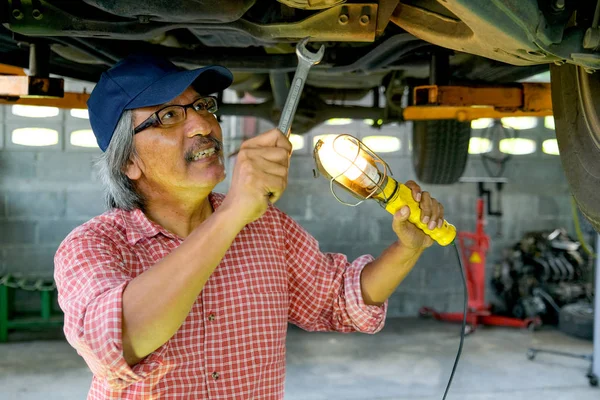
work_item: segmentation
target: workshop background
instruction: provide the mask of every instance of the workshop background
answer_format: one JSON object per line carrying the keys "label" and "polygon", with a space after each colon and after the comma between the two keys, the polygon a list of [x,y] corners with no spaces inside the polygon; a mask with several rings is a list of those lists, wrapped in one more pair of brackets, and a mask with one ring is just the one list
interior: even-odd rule
{"label": "workshop background", "polygon": [[[7,297],[19,316],[10,320],[9,324],[23,323],[29,329],[0,330],[0,357],[0,399],[19,400],[39,399],[58,400],[85,398],[92,377],[89,368],[64,339],[61,329],[62,321],[55,299],[35,283],[51,289],[54,252],[70,230],[104,211],[102,186],[94,165],[100,153],[90,128],[86,110],[0,106],[0,297],[7,295],[6,284],[29,290],[13,290]],[[378,400],[439,399],[446,386],[458,347],[460,326],[417,317],[420,306],[429,306],[441,311],[462,311],[463,289],[454,249],[435,245],[423,254],[417,265],[390,299],[388,317],[384,329],[376,335],[325,333],[308,333],[292,326],[287,332],[286,400]],[[489,282],[496,263],[502,260],[504,251],[519,242],[527,231],[564,229],[575,238],[570,195],[557,154],[556,145],[552,117],[502,121],[518,129],[494,130],[488,121],[473,121],[472,152],[494,148],[490,153],[470,155],[465,177],[486,177],[500,173],[508,180],[499,195],[495,184],[487,184],[495,210],[501,203],[502,217],[487,217],[486,231],[492,238],[487,265],[487,300],[495,300]],[[588,385],[590,341],[564,334],[550,325],[535,333],[525,329],[482,327],[465,340],[463,354],[449,394],[448,400],[543,399],[580,400],[597,399],[597,391]],[[391,228],[392,217],[373,201],[355,207],[347,207],[335,201],[326,179],[313,177],[312,143],[321,134],[351,133],[375,146],[368,136],[388,136],[380,153],[399,181],[415,179],[411,157],[411,123],[372,128],[374,121],[330,120],[303,137],[291,137],[295,150],[292,156],[288,189],[276,205],[294,218],[318,239],[323,251],[342,252],[353,258],[366,253],[377,255],[397,238]],[[460,183],[448,186],[422,185],[446,206],[446,218],[461,231],[475,230],[477,187],[476,183]],[[222,124],[226,156],[234,154],[242,141],[273,126],[253,118],[223,117]],[[542,355],[530,362],[525,359],[532,347],[584,354],[584,360]],[[508,144],[514,152],[527,154],[509,156],[499,151],[504,136],[517,136],[526,142]],[[238,99],[233,92],[225,91],[225,102],[254,102],[252,98]],[[585,237],[592,244],[596,237],[588,224],[581,220]],[[82,92],[82,88],[66,81],[66,91]],[[236,156],[227,158],[228,171],[232,170]],[[218,186],[216,191],[227,192],[228,180]],[[12,314],[0,306],[0,320]],[[54,304],[54,310],[48,310],[49,298]]]}
{"label": "workshop background", "polygon": [[[0,276],[9,273],[36,278],[52,277],[54,254],[59,244],[73,228],[104,211],[102,187],[93,164],[101,152],[95,145],[85,110],[36,109],[32,112],[44,116],[34,118],[27,107],[0,106],[0,268]],[[328,180],[313,177],[314,162],[312,156],[313,139],[320,134],[350,133],[360,138],[372,135],[389,135],[399,139],[399,149],[380,154],[390,166],[397,181],[415,179],[411,158],[411,122],[389,125],[377,130],[368,125],[371,121],[334,121],[329,124],[322,124],[304,137],[304,147],[294,151],[291,162],[289,186],[277,206],[294,218],[317,238],[323,251],[342,252],[353,258],[366,253],[377,255],[395,239],[391,226],[391,216],[372,201],[356,207],[347,207],[337,202],[330,192]],[[503,250],[519,241],[527,231],[562,228],[573,234],[574,230],[569,190],[557,155],[549,155],[542,151],[544,141],[554,139],[551,117],[525,120],[530,128],[511,131],[520,137],[532,140],[536,147],[530,154],[514,155],[506,163],[503,175],[508,180],[501,193],[502,218],[489,217],[486,229],[492,240],[487,266],[489,272],[501,258]],[[428,305],[442,311],[458,311],[462,309],[463,293],[457,262],[451,247],[443,248],[436,245],[424,253],[417,266],[400,286],[390,300],[389,317],[416,316],[420,306]],[[423,185],[423,189],[429,191],[446,206],[446,218],[460,230],[474,231],[477,188],[476,183],[461,183],[450,186]],[[270,128],[268,123],[250,118],[224,117],[223,124],[226,149],[233,153],[242,139]],[[481,155],[471,155],[464,177],[486,177],[498,169],[493,162],[485,169]],[[38,308],[36,294],[17,290],[17,306]],[[491,189],[493,206],[497,208],[498,194],[494,184],[485,187]],[[44,146],[31,146],[27,138],[45,141]],[[485,129],[473,129],[472,137],[483,136]],[[217,190],[227,191],[226,181]],[[39,130],[28,131],[24,128],[35,128]]]}

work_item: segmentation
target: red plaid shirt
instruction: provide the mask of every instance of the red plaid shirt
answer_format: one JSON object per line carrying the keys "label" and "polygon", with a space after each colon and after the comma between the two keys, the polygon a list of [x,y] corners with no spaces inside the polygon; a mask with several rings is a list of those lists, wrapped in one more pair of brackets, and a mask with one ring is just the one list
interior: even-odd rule
{"label": "red plaid shirt", "polygon": [[[88,399],[283,399],[285,374],[285,340],[288,321],[306,330],[376,333],[383,327],[386,307],[365,306],[361,295],[360,276],[362,269],[373,257],[362,256],[350,264],[342,254],[324,254],[319,251],[318,242],[293,220],[274,207],[270,207],[263,217],[247,226],[240,232],[199,295],[183,325],[171,339],[135,366],[129,367],[123,357],[121,332],[122,314],[122,294],[128,282],[149,268],[181,244],[183,240],[151,221],[140,211],[113,210],[95,218],[74,230],[62,243],[55,257],[55,277],[58,287],[60,305],[65,315],[64,329],[67,339],[84,359],[94,374]],[[214,208],[218,208],[225,196],[212,193],[209,198]]]}

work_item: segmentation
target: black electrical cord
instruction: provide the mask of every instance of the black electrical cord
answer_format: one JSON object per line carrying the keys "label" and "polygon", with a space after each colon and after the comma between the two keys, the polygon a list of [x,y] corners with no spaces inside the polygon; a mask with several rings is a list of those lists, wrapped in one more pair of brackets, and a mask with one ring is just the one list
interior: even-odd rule
{"label": "black electrical cord", "polygon": [[468,294],[464,268],[458,247],[455,240],[453,243],[456,253],[462,278],[464,291],[464,297],[463,316],[461,332],[460,342],[458,350],[451,373],[443,396],[442,400],[445,400],[452,382],[463,348],[466,325],[467,314],[468,308]]}

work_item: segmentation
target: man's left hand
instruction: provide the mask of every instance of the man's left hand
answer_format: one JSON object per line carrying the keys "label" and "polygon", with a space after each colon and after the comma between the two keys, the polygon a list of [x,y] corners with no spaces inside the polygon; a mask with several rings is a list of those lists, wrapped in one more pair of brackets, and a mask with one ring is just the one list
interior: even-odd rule
{"label": "man's left hand", "polygon": [[[405,206],[396,212],[393,218],[393,229],[405,249],[413,249],[419,252],[432,245],[434,241],[420,229],[408,221],[410,210],[408,206]],[[411,180],[404,184],[411,189],[413,199],[419,203],[421,211],[421,221],[428,226],[430,230],[437,227],[441,227],[444,219],[444,206],[429,194],[431,193],[422,190],[418,184]]]}

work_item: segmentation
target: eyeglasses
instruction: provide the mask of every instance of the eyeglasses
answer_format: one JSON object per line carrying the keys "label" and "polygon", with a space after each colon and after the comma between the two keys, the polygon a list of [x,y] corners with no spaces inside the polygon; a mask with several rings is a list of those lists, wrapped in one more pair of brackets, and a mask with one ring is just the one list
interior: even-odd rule
{"label": "eyeglasses", "polygon": [[134,129],[134,135],[149,127],[166,126],[174,125],[184,121],[187,117],[187,109],[191,108],[200,115],[213,114],[217,112],[218,106],[216,98],[211,96],[202,97],[187,105],[173,105],[165,107],[152,114],[152,115],[136,127]]}

